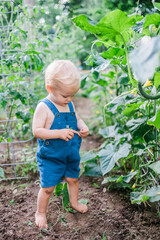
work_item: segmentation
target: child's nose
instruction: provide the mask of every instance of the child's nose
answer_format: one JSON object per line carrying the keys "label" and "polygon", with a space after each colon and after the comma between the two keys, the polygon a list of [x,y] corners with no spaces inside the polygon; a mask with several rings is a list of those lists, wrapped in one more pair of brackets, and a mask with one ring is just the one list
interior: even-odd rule
{"label": "child's nose", "polygon": [[72,99],[72,97],[67,97],[67,101],[70,102]]}

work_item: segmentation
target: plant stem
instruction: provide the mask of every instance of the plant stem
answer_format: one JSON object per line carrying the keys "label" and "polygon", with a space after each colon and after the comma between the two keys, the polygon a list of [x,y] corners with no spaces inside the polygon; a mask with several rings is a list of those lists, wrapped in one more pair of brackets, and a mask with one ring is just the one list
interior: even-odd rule
{"label": "plant stem", "polygon": [[133,82],[132,75],[129,62],[129,58],[127,46],[122,34],[121,35],[122,39],[124,43],[124,45],[126,56],[127,64],[128,74],[130,81],[135,88],[134,80]]}

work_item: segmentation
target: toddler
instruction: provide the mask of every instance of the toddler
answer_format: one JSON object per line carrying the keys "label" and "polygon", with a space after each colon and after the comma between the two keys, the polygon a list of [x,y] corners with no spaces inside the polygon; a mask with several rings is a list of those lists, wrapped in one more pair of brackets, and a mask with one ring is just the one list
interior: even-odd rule
{"label": "toddler", "polygon": [[88,210],[87,206],[78,202],[78,191],[79,185],[78,180],[80,168],[79,169],[80,158],[79,151],[82,139],[81,138],[85,137],[89,134],[89,130],[84,122],[75,111],[75,108],[72,102],[73,97],[80,87],[80,76],[76,67],[70,60],[56,60],[47,67],[45,74],[45,80],[46,88],[48,92],[48,96],[40,101],[35,111],[33,119],[33,135],[38,139],[37,160],[40,174],[41,188],[38,194],[37,203],[37,210],[35,214],[35,219],[36,225],[40,228],[48,228],[46,216],[47,207],[49,199],[56,185],[61,182],[63,177],[67,182],[71,207],[84,214]]}

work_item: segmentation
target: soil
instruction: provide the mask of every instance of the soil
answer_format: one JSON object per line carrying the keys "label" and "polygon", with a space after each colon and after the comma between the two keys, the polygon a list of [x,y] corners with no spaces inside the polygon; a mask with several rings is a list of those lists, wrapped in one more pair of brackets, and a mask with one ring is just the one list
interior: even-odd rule
{"label": "soil", "polygon": [[[52,240],[56,239],[63,240],[134,240],[160,240],[160,219],[157,212],[152,208],[141,205],[131,205],[128,197],[126,197],[126,193],[114,190],[110,190],[105,186],[101,185],[102,178],[95,178],[87,177],[82,175],[79,180],[80,185],[79,196],[80,199],[87,199],[89,210],[87,213],[83,214],[77,212],[73,213],[63,210],[62,202],[62,198],[52,196],[49,203],[47,216],[49,228],[47,231],[38,229],[35,225],[34,220],[34,214],[36,210],[36,200],[39,189],[39,176],[35,174],[29,179],[23,179],[15,181],[2,181],[0,188],[0,240],[37,240],[41,239],[48,240]],[[100,145],[102,141],[99,137],[94,136],[90,136],[83,142],[82,151],[87,151]],[[89,105],[89,100],[79,98],[85,107],[85,103]],[[78,108],[79,114],[82,113]]]}

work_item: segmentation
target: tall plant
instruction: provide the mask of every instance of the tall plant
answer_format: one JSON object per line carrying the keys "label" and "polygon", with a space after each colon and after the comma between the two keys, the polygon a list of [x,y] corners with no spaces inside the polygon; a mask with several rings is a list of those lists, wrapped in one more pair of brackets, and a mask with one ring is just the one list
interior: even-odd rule
{"label": "tall plant", "polygon": [[[82,159],[84,166],[84,174],[93,176],[97,176],[109,174],[109,177],[105,177],[103,183],[115,182],[117,186],[127,188],[131,190],[131,202],[140,202],[148,200],[157,202],[160,198],[158,194],[159,188],[159,181],[158,172],[155,167],[160,165],[157,156],[157,152],[159,148],[158,142],[159,132],[155,129],[160,127],[158,124],[159,114],[156,105],[151,99],[159,99],[159,94],[154,93],[159,89],[160,78],[159,66],[160,40],[159,34],[160,16],[157,12],[145,17],[135,14],[129,16],[120,10],[116,10],[109,13],[97,23],[94,22],[85,15],[81,15],[72,19],[75,24],[83,30],[93,33],[97,39],[92,46],[92,53],[88,59],[88,64],[92,66],[93,81],[97,88],[108,90],[108,86],[113,89],[114,94],[118,95],[109,102],[106,98],[104,102],[104,121],[105,127],[98,131],[106,140],[99,152],[86,154]],[[94,51],[94,45],[100,46],[103,45],[106,51],[100,52]],[[147,44],[143,44],[146,34],[150,40]],[[145,87],[145,91],[142,86],[146,82]],[[109,90],[104,96],[109,95]],[[150,83],[154,84],[153,89]],[[147,82],[148,78],[152,82]],[[111,125],[107,126],[109,121]]]}

